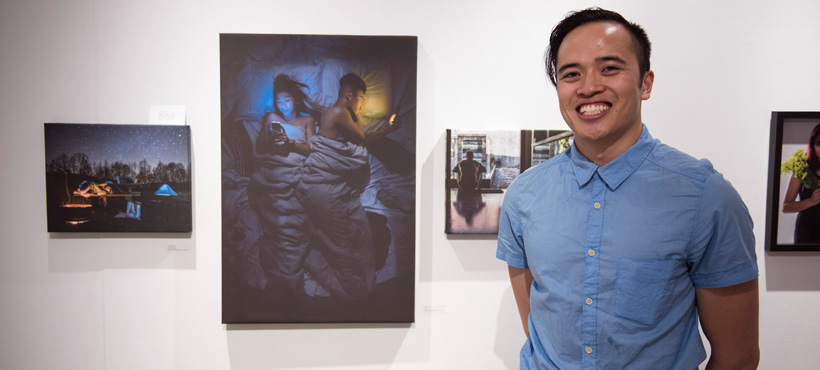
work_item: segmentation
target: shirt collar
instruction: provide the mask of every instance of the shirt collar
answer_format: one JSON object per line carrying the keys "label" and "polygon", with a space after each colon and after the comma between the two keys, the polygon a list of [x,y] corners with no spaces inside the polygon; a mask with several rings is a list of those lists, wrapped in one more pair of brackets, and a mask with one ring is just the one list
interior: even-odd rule
{"label": "shirt collar", "polygon": [[647,126],[643,125],[641,135],[636,143],[613,160],[605,165],[600,167],[590,161],[581,154],[573,143],[568,153],[574,174],[578,183],[579,187],[584,187],[592,178],[596,171],[603,182],[613,191],[619,187],[639,166],[645,159],[654,147],[656,142],[649,132]]}

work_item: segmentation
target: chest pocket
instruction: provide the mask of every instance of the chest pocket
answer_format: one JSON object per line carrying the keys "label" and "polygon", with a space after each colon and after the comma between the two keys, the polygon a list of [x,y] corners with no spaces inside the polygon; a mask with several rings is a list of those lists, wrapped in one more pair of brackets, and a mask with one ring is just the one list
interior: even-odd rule
{"label": "chest pocket", "polygon": [[647,325],[653,325],[668,310],[671,300],[670,298],[673,286],[672,277],[678,262],[673,260],[660,260],[623,258],[618,260],[616,280],[616,302],[615,312],[618,316]]}

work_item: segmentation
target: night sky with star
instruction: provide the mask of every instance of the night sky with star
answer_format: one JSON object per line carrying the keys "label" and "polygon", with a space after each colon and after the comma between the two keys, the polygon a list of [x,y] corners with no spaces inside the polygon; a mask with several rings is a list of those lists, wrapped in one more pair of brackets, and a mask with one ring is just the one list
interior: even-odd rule
{"label": "night sky with star", "polygon": [[183,164],[186,168],[190,168],[190,127],[178,125],[130,125],[108,124],[77,124],[45,123],[44,128],[45,136],[46,164],[62,154],[70,156],[76,153],[85,153],[91,163],[103,163],[107,160],[110,165],[117,161],[127,164],[138,163],[144,159],[154,168],[160,162],[167,164],[171,162]]}

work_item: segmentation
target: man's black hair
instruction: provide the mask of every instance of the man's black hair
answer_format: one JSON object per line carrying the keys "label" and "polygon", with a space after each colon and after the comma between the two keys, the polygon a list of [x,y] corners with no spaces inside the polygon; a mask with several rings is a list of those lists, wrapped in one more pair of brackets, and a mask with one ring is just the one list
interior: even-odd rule
{"label": "man's black hair", "polygon": [[556,79],[557,65],[557,53],[566,35],[576,28],[587,23],[598,22],[612,22],[620,24],[632,35],[634,48],[639,65],[639,70],[642,78],[650,68],[650,64],[651,44],[645,30],[640,26],[627,20],[617,12],[607,10],[595,7],[577,11],[571,12],[560,22],[554,27],[551,33],[547,50],[545,63],[547,75],[553,85],[557,85]]}
{"label": "man's black hair", "polygon": [[340,87],[340,96],[342,91],[346,88],[350,89],[354,92],[361,90],[365,94],[367,88],[365,82],[358,76],[352,73],[348,73],[342,77],[339,81]]}

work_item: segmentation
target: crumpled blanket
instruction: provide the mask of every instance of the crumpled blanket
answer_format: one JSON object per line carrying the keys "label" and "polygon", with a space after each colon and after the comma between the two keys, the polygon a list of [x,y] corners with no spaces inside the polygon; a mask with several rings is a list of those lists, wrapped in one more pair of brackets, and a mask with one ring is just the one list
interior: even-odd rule
{"label": "crumpled blanket", "polygon": [[306,213],[295,193],[295,189],[300,180],[302,164],[306,157],[294,152],[280,154],[254,154],[259,169],[251,175],[248,191],[249,200],[259,217],[262,232],[256,243],[256,248],[259,252],[259,261],[269,281],[272,280],[296,292],[302,291],[305,258],[310,240],[307,227],[308,221]]}
{"label": "crumpled blanket", "polygon": [[371,230],[366,212],[359,198],[369,181],[370,173],[367,149],[344,140],[327,138],[321,135],[313,135],[311,142],[311,151],[302,168],[302,174],[297,193],[309,216],[314,229],[312,233],[316,240],[307,258],[305,266],[310,279],[316,282],[333,296],[351,299],[367,297],[375,286],[375,269]]}
{"label": "crumpled blanket", "polygon": [[[245,119],[238,119],[232,124],[225,127],[222,143],[222,183],[223,259],[227,266],[233,266],[232,270],[239,274],[238,278],[244,284],[260,289],[264,289],[268,281],[260,265],[257,241],[261,234],[261,228],[258,216],[248,200],[248,191],[249,177],[245,174],[251,170],[252,165],[242,160],[245,156],[240,151],[244,148],[252,149],[252,145],[244,126]],[[253,122],[259,119],[248,119]]]}

